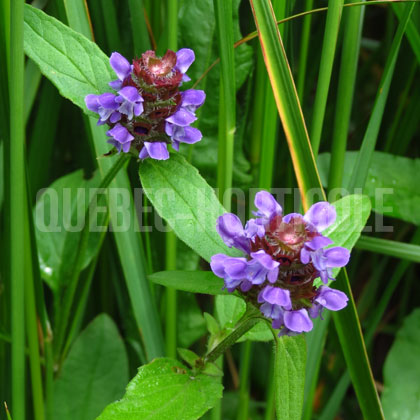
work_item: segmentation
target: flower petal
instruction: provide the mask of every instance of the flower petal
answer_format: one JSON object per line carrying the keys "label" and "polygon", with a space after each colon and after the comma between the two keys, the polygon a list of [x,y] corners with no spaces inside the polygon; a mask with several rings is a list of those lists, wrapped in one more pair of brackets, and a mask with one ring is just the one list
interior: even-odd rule
{"label": "flower petal", "polygon": [[266,286],[260,293],[258,297],[259,302],[263,301],[267,302],[271,304],[275,304],[283,307],[286,309],[291,309],[290,291],[278,287]]}
{"label": "flower petal", "polygon": [[330,310],[337,311],[342,309],[347,306],[348,298],[346,294],[338,290],[332,289],[325,286],[319,287],[319,294],[314,300],[324,307]]}
{"label": "flower petal", "polygon": [[266,191],[260,191],[256,194],[254,202],[259,211],[254,214],[265,219],[265,222],[268,222],[273,215],[282,213],[282,208],[277,202],[271,194]]}
{"label": "flower petal", "polygon": [[98,95],[90,94],[85,97],[85,103],[87,107],[89,110],[97,113],[100,105],[99,106]]}
{"label": "flower petal", "polygon": [[231,213],[226,213],[217,219],[216,229],[219,234],[224,242],[228,247],[235,247],[242,250],[247,253],[249,252],[249,240],[245,236],[243,227],[241,222],[239,218],[235,215]]}
{"label": "flower petal", "polygon": [[183,92],[182,93],[182,102],[181,106],[192,106],[196,108],[200,107],[204,102],[206,97],[205,92],[201,90],[190,89]]}
{"label": "flower petal", "polygon": [[131,72],[131,66],[127,59],[117,52],[113,52],[111,55],[110,60],[110,64],[113,69],[115,72],[119,80],[123,81]]}
{"label": "flower petal", "polygon": [[284,316],[284,323],[287,328],[292,331],[300,333],[301,332],[307,332],[313,329],[313,324],[310,318],[306,309],[299,309],[301,310],[289,311],[285,311]]}
{"label": "flower petal", "polygon": [[150,157],[157,160],[165,160],[169,158],[169,152],[168,152],[166,143],[162,142],[144,142],[144,145]]}
{"label": "flower petal", "polygon": [[226,259],[230,258],[229,256],[222,254],[216,254],[211,257],[210,267],[215,275],[223,279],[225,275],[225,271],[224,267]]}
{"label": "flower petal", "polygon": [[258,261],[264,268],[268,270],[272,270],[279,266],[281,264],[278,262],[273,260],[272,257],[263,250],[260,250],[256,252],[253,252],[250,254],[252,258]]}
{"label": "flower petal", "polygon": [[166,121],[182,127],[188,126],[192,123],[197,119],[195,115],[192,113],[182,108],[179,109],[179,110],[172,115],[170,117],[166,118]]}
{"label": "flower petal", "polygon": [[336,216],[336,211],[334,207],[327,202],[318,202],[310,207],[310,209],[306,212],[304,216],[304,220],[314,226],[318,231],[322,231],[335,222]]}
{"label": "flower petal", "polygon": [[350,253],[346,248],[340,247],[335,247],[327,249],[324,253],[324,255],[326,259],[325,265],[330,268],[333,267],[341,267],[345,266],[348,262],[350,257]]}
{"label": "flower petal", "polygon": [[177,58],[176,67],[181,73],[186,73],[186,72],[195,59],[195,55],[193,50],[186,48],[184,48],[179,50],[176,54]]}
{"label": "flower petal", "polygon": [[122,144],[133,140],[135,138],[131,134],[125,127],[118,123],[112,129],[107,132],[107,135],[109,135]]}

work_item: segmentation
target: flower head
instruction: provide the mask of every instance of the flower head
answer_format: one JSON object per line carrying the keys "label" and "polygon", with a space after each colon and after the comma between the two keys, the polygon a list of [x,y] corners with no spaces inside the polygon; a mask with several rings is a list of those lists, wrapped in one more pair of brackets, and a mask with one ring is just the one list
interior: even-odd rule
{"label": "flower head", "polygon": [[198,129],[190,126],[196,119],[195,111],[205,102],[205,91],[190,89],[180,93],[179,88],[183,83],[190,80],[186,73],[188,69],[195,59],[194,52],[190,49],[184,48],[176,52],[168,50],[163,57],[157,57],[154,51],[146,51],[140,58],[133,60],[132,64],[118,52],[111,53],[110,64],[116,75],[117,79],[109,83],[110,87],[115,90],[116,94],[107,92],[101,95],[87,95],[85,101],[88,109],[99,114],[98,125],[107,124],[111,127],[107,133],[110,138],[108,142],[116,147],[118,152],[133,153],[137,155],[142,159],[149,158],[164,160],[169,158],[168,144],[172,145],[175,150],[179,150],[180,143],[192,144],[201,140],[202,134]]}
{"label": "flower head", "polygon": [[235,258],[220,254],[213,256],[211,262],[211,268],[216,275],[224,279],[225,285],[229,292],[239,289],[248,299],[259,307],[264,316],[272,320],[273,328],[280,329],[279,335],[293,335],[312,330],[313,324],[311,318],[322,317],[323,308],[336,311],[344,308],[347,304],[348,298],[344,293],[330,288],[326,285],[318,287],[314,286],[314,280],[320,278],[325,285],[333,277],[332,268],[346,266],[351,255],[347,249],[340,247],[330,247],[334,241],[320,233],[336,221],[335,207],[326,202],[315,203],[304,215],[293,213],[283,216],[281,207],[270,193],[261,190],[255,197],[255,204],[258,210],[253,214],[257,217],[248,221],[244,227],[236,215],[228,213],[219,217],[216,228],[226,245],[241,250],[245,256]]}

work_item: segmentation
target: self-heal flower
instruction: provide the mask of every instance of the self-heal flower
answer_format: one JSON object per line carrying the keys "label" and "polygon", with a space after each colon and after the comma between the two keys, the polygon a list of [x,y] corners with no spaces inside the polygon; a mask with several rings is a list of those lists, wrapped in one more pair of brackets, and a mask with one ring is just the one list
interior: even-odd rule
{"label": "self-heal flower", "polygon": [[196,128],[191,126],[197,119],[195,112],[204,103],[205,93],[200,90],[189,89],[183,92],[179,91],[179,87],[185,82],[190,80],[185,73],[196,58],[192,49],[184,48],[175,53],[169,49],[163,57],[157,57],[154,51],[147,51],[131,64],[127,59],[117,52],[111,53],[110,64],[118,78],[109,83],[110,87],[115,90],[116,94],[107,92],[101,95],[87,95],[85,101],[88,109],[99,114],[100,118],[98,124],[107,124],[111,127],[107,134],[112,137],[108,142],[115,146],[118,152],[132,153],[138,155],[140,159],[151,158],[159,160],[169,159],[168,144],[178,151],[181,143],[194,144],[202,139],[202,133]]}
{"label": "self-heal flower", "polygon": [[254,213],[256,219],[250,219],[244,227],[236,215],[229,213],[223,215],[218,218],[216,229],[227,246],[236,248],[244,252],[244,257],[233,258],[223,254],[218,254],[212,257],[211,268],[216,275],[224,279],[225,287],[231,292],[237,289],[250,301],[259,307],[264,316],[272,320],[273,328],[280,329],[279,335],[293,335],[309,331],[314,327],[311,318],[321,317],[323,309],[340,310],[346,306],[348,299],[344,293],[326,286],[316,287],[314,281],[319,277],[325,284],[333,277],[332,268],[345,266],[349,259],[349,251],[341,247],[331,247],[334,241],[320,233],[333,224],[336,218],[335,208],[327,202],[316,203],[304,215],[293,213],[283,216],[281,207],[270,193],[262,191],[256,194],[255,203],[258,210]]}

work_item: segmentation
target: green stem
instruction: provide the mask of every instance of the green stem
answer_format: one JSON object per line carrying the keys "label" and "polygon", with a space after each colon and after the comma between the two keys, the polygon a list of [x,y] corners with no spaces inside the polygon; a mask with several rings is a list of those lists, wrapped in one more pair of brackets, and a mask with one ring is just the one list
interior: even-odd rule
{"label": "green stem", "polygon": [[242,344],[241,349],[240,373],[239,406],[237,420],[248,420],[249,396],[249,377],[251,365],[252,349],[252,341],[249,340]]}
{"label": "green stem", "polygon": [[275,367],[275,355],[273,351],[270,357],[268,385],[265,399],[266,401],[266,407],[264,416],[264,420],[273,420],[275,411],[275,394],[276,390],[275,383],[275,377],[274,373]]}
{"label": "green stem", "polygon": [[313,116],[310,136],[314,155],[317,156],[321,138],[323,124],[331,77],[339,28],[344,0],[329,0],[326,25],[324,36],[318,82],[314,106],[314,112]]}
{"label": "green stem", "polygon": [[260,312],[252,305],[248,304],[246,312],[243,316],[238,322],[231,333],[225,337],[211,350],[208,353],[204,358],[204,362],[207,363],[213,362],[219,358],[224,352],[234,344],[235,344],[238,339],[248,331],[257,323],[262,320]]}
{"label": "green stem", "polygon": [[[176,358],[177,350],[177,293],[174,288],[168,287],[166,291],[166,353],[168,357]],[[177,254],[176,250],[177,246],[177,237],[173,231],[166,232],[166,257],[165,264],[166,270],[176,270],[176,262]]]}
{"label": "green stem", "polygon": [[[25,294],[24,298],[25,302],[25,306],[26,326],[29,350],[29,357],[31,376],[31,381],[32,397],[34,408],[34,420],[45,420],[43,389],[41,371],[41,366],[39,350],[38,323],[35,299],[34,278],[32,268],[32,256],[29,248],[25,248]],[[25,225],[25,239],[26,243],[30,244],[29,229],[28,222]]]}
{"label": "green stem", "polygon": [[[80,272],[82,271],[84,255],[88,244],[90,220],[90,216],[96,205],[96,200],[94,196],[85,213],[85,224],[80,236],[73,273],[69,283],[68,289],[64,297],[64,301],[62,305],[58,322],[57,339],[55,347],[55,353],[57,357],[59,357],[62,349],[72,306],[78,283]],[[107,188],[116,175],[128,160],[131,156],[128,154],[122,154],[106,174],[99,186],[98,190]]]}
{"label": "green stem", "polygon": [[[176,358],[177,352],[177,291],[173,288],[166,288],[166,311],[165,315],[166,325],[166,354],[170,357]],[[167,0],[167,22],[168,36],[167,45],[170,50],[176,51],[178,47],[177,43],[178,29],[178,0]],[[177,238],[173,230],[166,233],[166,249],[165,266],[166,270],[176,270],[177,266]]]}
{"label": "green stem", "polygon": [[11,269],[11,320],[12,342],[12,360],[11,364],[12,380],[11,392],[12,398],[12,407],[15,420],[24,420],[25,416],[25,323],[24,312],[25,266],[22,262],[22,253],[30,252],[29,244],[25,240],[25,227],[26,201],[25,154],[24,98],[24,65],[23,34],[24,0],[15,0],[10,3],[10,47],[10,70],[9,74],[10,96],[10,184],[12,193],[10,197],[10,226],[11,232],[10,241],[11,259],[10,263]]}

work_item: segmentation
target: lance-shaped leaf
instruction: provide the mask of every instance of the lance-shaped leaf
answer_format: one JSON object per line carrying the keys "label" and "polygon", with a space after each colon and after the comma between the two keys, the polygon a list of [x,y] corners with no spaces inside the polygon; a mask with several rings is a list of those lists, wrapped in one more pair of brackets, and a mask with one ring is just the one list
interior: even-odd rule
{"label": "lance-shaped leaf", "polygon": [[62,95],[70,100],[89,115],[95,115],[87,110],[84,101],[85,96],[89,94],[100,94],[111,90],[107,83],[116,78],[109,64],[109,59],[96,44],[77,32],[71,29],[56,19],[33,7],[25,4],[25,18],[24,27],[25,53],[38,64],[42,72],[58,89]]}
{"label": "lance-shaped leaf", "polygon": [[234,249],[229,249],[223,242],[216,230],[217,217],[226,212],[219,202],[213,190],[201,176],[195,168],[191,165],[179,154],[172,153],[170,159],[163,161],[148,159],[141,164],[139,170],[141,182],[147,196],[161,217],[166,220],[178,236],[182,240],[201,256],[208,261],[217,253],[223,253],[233,255],[239,255]]}

